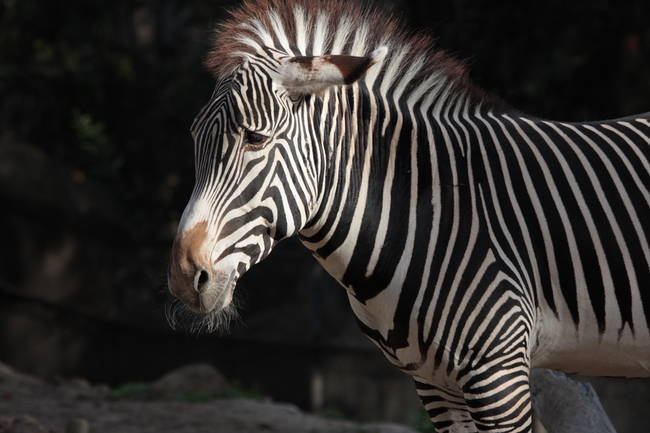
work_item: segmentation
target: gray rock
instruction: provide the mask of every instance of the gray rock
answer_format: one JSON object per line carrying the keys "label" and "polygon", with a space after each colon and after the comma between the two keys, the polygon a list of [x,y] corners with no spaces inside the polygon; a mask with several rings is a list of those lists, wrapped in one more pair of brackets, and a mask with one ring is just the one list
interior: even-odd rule
{"label": "gray rock", "polygon": [[602,406],[596,393],[591,385],[574,381],[562,373],[556,371],[544,369],[533,369],[531,375],[531,389],[533,396],[533,405],[536,414],[547,431],[554,433],[616,433],[616,432]]}
{"label": "gray rock", "polygon": [[39,384],[43,382],[39,379],[16,371],[9,366],[1,362],[0,363],[0,381],[7,381],[24,382],[34,384]]}
{"label": "gray rock", "polygon": [[[327,418],[303,412],[293,405],[245,399],[216,399],[198,402],[158,399],[78,399],[79,390],[93,389],[82,381],[65,381],[57,385],[45,383],[34,385],[8,381],[0,381],[0,396],[20,392],[20,398],[0,398],[0,414],[30,414],[17,420],[15,416],[0,418],[0,433],[235,433],[255,433],[266,432],[289,433],[417,433],[407,427],[393,424],[357,423],[344,420]],[[192,365],[177,370],[160,379],[155,385],[160,390],[173,394],[199,390],[214,392],[225,386],[225,380],[214,368],[204,365]],[[47,428],[43,427],[37,420],[47,420]]]}
{"label": "gray rock", "polygon": [[36,418],[26,415],[21,417],[0,417],[0,433],[49,433],[53,431],[45,428]]}
{"label": "gray rock", "polygon": [[184,366],[165,375],[151,385],[151,391],[156,395],[167,398],[176,398],[195,393],[204,393],[211,396],[218,396],[224,393],[228,388],[228,384],[225,378],[213,367],[207,364],[193,364]]}
{"label": "gray rock", "polygon": [[402,425],[390,423],[373,423],[371,424],[364,424],[356,430],[357,432],[380,433],[416,433],[412,429]]}
{"label": "gray rock", "polygon": [[89,433],[89,423],[86,419],[76,418],[69,421],[66,426],[65,433]]}

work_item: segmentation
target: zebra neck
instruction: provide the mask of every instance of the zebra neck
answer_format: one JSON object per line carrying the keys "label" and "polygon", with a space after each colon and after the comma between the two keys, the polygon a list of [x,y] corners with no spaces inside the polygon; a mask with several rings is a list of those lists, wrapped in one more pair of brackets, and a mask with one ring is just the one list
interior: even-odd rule
{"label": "zebra neck", "polygon": [[406,283],[419,287],[429,247],[441,236],[446,237],[454,224],[444,209],[445,205],[454,203],[455,208],[471,209],[471,179],[468,141],[475,138],[461,119],[469,110],[470,102],[462,95],[434,94],[430,97],[392,99],[371,93],[365,93],[356,86],[342,93],[336,107],[328,106],[329,110],[338,110],[336,121],[331,121],[330,134],[338,139],[333,147],[319,210],[311,224],[301,231],[301,239],[328,271],[363,303],[389,287],[401,287]]}

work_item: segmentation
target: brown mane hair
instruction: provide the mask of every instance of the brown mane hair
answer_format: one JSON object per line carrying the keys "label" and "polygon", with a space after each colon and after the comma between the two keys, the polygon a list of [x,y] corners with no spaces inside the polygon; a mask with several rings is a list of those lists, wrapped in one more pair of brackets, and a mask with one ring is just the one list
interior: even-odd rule
{"label": "brown mane hair", "polygon": [[[320,14],[325,14],[328,18],[330,35],[324,35],[326,51],[331,46],[333,31],[342,20],[350,20],[356,28],[366,23],[368,29],[366,54],[388,41],[389,51],[384,63],[389,62],[397,46],[407,49],[402,68],[408,68],[411,59],[422,58],[422,64],[414,78],[413,82],[420,82],[435,73],[441,73],[451,80],[454,89],[461,90],[476,101],[498,102],[472,83],[464,64],[441,50],[435,49],[434,39],[427,33],[410,31],[395,17],[373,6],[359,4],[351,0],[244,0],[240,6],[229,11],[229,18],[214,31],[214,42],[205,61],[207,68],[217,79],[229,77],[242,61],[242,57],[245,53],[254,54],[254,49],[242,40],[247,38],[265,46],[261,37],[252,27],[243,25],[256,19],[266,31],[273,36],[276,43],[275,49],[281,49],[274,33],[271,15],[275,12],[284,29],[287,38],[294,52],[287,54],[307,56],[314,54],[309,51],[313,35],[315,19]],[[295,8],[302,8],[306,16],[308,51],[303,53],[296,46]],[[353,32],[348,38],[344,52],[334,54],[348,54],[354,38]]]}

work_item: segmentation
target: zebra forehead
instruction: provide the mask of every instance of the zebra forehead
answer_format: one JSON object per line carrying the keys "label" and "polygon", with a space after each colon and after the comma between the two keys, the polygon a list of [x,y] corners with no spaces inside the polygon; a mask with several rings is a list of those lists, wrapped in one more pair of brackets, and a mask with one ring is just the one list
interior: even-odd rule
{"label": "zebra forehead", "polygon": [[[393,16],[373,6],[359,4],[352,0],[246,0],[238,7],[229,11],[229,18],[214,31],[214,42],[205,62],[208,69],[217,79],[228,78],[246,58],[264,56],[272,58],[267,47],[290,56],[336,55],[341,54],[363,56],[380,46],[387,46],[390,53],[383,63],[398,62],[405,65],[394,65],[386,70],[394,71],[396,78],[401,70],[407,67],[414,58],[420,59],[420,65],[413,78],[423,79],[441,73],[457,86],[464,88],[482,99],[487,95],[471,83],[464,64],[448,55],[444,51],[435,49],[432,37],[424,32],[413,33]],[[343,62],[337,65],[345,77],[348,69],[356,67]]]}

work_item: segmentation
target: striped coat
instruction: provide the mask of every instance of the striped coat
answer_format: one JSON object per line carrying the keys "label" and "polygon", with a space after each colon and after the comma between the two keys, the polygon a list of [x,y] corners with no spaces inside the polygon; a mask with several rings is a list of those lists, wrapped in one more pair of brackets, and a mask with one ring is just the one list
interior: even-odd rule
{"label": "striped coat", "polygon": [[207,63],[217,78],[216,90],[193,124],[197,180],[173,246],[169,277],[171,293],[180,301],[170,316],[191,315],[196,326],[213,329],[231,315],[237,278],[269,254],[276,242],[296,234],[329,273],[344,285],[361,329],[396,367],[413,376],[418,391],[438,432],[526,432],[531,430],[530,368],[540,366],[587,374],[650,376],[650,195],[650,114],[590,123],[553,122],[530,117],[503,106],[472,85],[463,66],[442,52],[432,50],[427,36],[409,36],[396,20],[378,11],[330,0],[305,3],[290,1],[244,3],[220,29]]}

